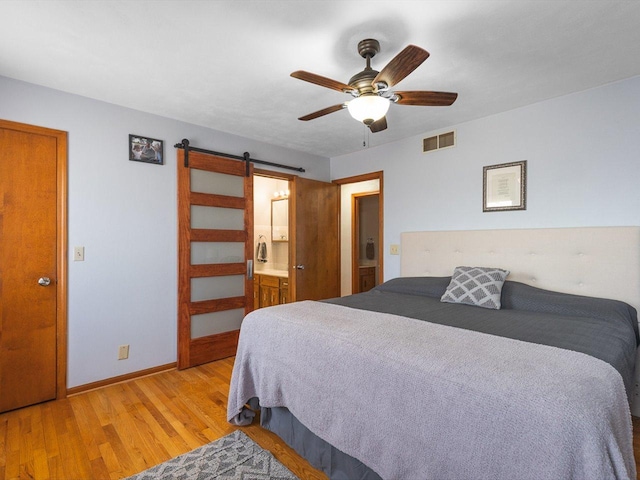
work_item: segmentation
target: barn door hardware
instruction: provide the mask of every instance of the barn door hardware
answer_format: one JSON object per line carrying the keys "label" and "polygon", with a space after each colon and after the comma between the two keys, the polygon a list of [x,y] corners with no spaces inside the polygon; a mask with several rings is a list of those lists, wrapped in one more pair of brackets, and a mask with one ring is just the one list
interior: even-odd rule
{"label": "barn door hardware", "polygon": [[249,174],[249,164],[252,163],[301,172],[305,172],[305,168],[292,166],[251,158],[249,153],[245,152],[242,156],[218,152],[214,151],[190,146],[190,143],[188,139],[183,139],[180,143],[176,143],[173,147],[182,149],[185,151],[184,156],[184,166],[188,168],[189,166],[189,153],[190,151],[202,153],[239,160],[246,162],[247,166],[247,177]]}

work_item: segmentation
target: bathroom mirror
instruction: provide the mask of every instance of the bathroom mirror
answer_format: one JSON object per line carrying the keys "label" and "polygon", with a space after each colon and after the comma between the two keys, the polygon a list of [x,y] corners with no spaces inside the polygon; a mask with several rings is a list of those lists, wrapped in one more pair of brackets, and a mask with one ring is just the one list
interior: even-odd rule
{"label": "bathroom mirror", "polygon": [[271,205],[271,222],[272,242],[284,242],[288,241],[288,214],[289,206],[288,198],[283,198],[281,199],[273,199]]}

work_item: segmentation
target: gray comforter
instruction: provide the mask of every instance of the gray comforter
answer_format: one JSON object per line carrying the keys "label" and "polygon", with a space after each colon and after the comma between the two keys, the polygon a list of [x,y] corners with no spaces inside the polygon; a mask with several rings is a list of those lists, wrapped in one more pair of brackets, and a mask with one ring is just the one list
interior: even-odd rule
{"label": "gray comforter", "polygon": [[517,282],[505,281],[501,297],[502,309],[497,311],[465,305],[457,305],[439,302],[450,281],[450,277],[405,277],[390,280],[366,293],[326,300],[328,302],[360,309],[390,313],[490,334],[582,352],[608,362],[622,375],[627,393],[630,399],[635,385],[634,372],[637,346],[639,342],[637,313],[633,307],[621,301],[565,294],[536,288]]}
{"label": "gray comforter", "polygon": [[344,452],[364,462],[384,478],[423,479],[507,478],[512,479],[580,479],[635,478],[630,415],[622,377],[610,363],[580,352],[393,315],[319,302],[302,302],[254,311],[243,322],[229,396],[228,420],[239,425],[250,423],[252,414],[244,405],[254,397],[265,407],[285,406],[311,431]]}

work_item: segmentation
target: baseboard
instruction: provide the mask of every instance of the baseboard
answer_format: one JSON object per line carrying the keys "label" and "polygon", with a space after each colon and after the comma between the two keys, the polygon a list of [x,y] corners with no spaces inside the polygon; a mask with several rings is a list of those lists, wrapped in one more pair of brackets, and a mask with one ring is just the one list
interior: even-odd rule
{"label": "baseboard", "polygon": [[67,396],[73,395],[115,384],[134,379],[162,372],[176,368],[177,362],[158,366],[110,378],[74,387],[67,389]]}

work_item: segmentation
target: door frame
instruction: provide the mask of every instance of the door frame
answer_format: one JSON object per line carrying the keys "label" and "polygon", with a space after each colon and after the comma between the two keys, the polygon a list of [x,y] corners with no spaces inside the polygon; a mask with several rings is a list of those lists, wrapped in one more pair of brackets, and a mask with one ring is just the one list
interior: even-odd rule
{"label": "door frame", "polygon": [[[260,169],[254,169],[254,175],[284,180],[288,180],[290,189],[289,202],[289,223],[288,227],[289,235],[289,249],[288,268],[289,288],[288,292],[290,301],[299,301],[299,280],[303,279],[302,274],[297,267],[300,261],[298,249],[298,230],[302,223],[298,221],[297,214],[298,210],[299,184],[303,182],[314,182],[323,183],[332,189],[334,182],[327,182],[299,176],[294,174],[289,174]],[[340,251],[338,246],[337,254],[338,258],[337,285],[337,295],[331,296],[338,296],[341,288],[340,267]],[[336,214],[339,229],[340,212],[338,203]]]}
{"label": "door frame", "polygon": [[67,353],[68,345],[67,340],[68,318],[68,219],[67,213],[68,195],[68,183],[67,132],[48,128],[4,120],[0,120],[0,129],[14,130],[37,135],[52,137],[56,139],[56,212],[57,216],[56,233],[56,399],[67,398]]}
{"label": "door frame", "polygon": [[[379,186],[378,190],[379,200],[379,209],[378,213],[379,221],[379,259],[379,265],[377,275],[377,284],[383,283],[384,277],[384,192],[383,171],[372,172],[333,180],[333,182],[341,186],[371,180],[379,180]],[[366,192],[370,194],[374,192]]]}
{"label": "door frame", "polygon": [[[360,200],[367,197],[377,197],[380,202],[380,195],[379,191],[370,191],[366,192],[361,192],[352,194],[351,209],[351,258],[352,280],[352,293],[360,293],[359,271],[360,249],[360,207],[359,209]],[[379,249],[378,254],[379,261],[382,253]],[[378,219],[380,222],[380,210],[378,213]],[[380,240],[380,228],[378,234]],[[378,249],[381,243],[379,239]],[[382,283],[378,280],[377,284]]]}
{"label": "door frame", "polygon": [[[290,192],[288,208],[289,206],[288,216],[289,220],[288,229],[289,248],[288,261],[288,268],[289,288],[288,293],[289,301],[295,300],[295,278],[296,272],[293,266],[295,242],[295,236],[293,233],[296,229],[291,227],[295,224],[293,200],[293,196]],[[292,182],[298,176],[294,174],[290,174],[268,170],[255,168],[253,172],[253,177],[258,176],[280,180],[284,180],[289,182],[289,187],[292,193]],[[254,266],[254,274],[257,273]],[[257,308],[255,304],[253,308]]]}

